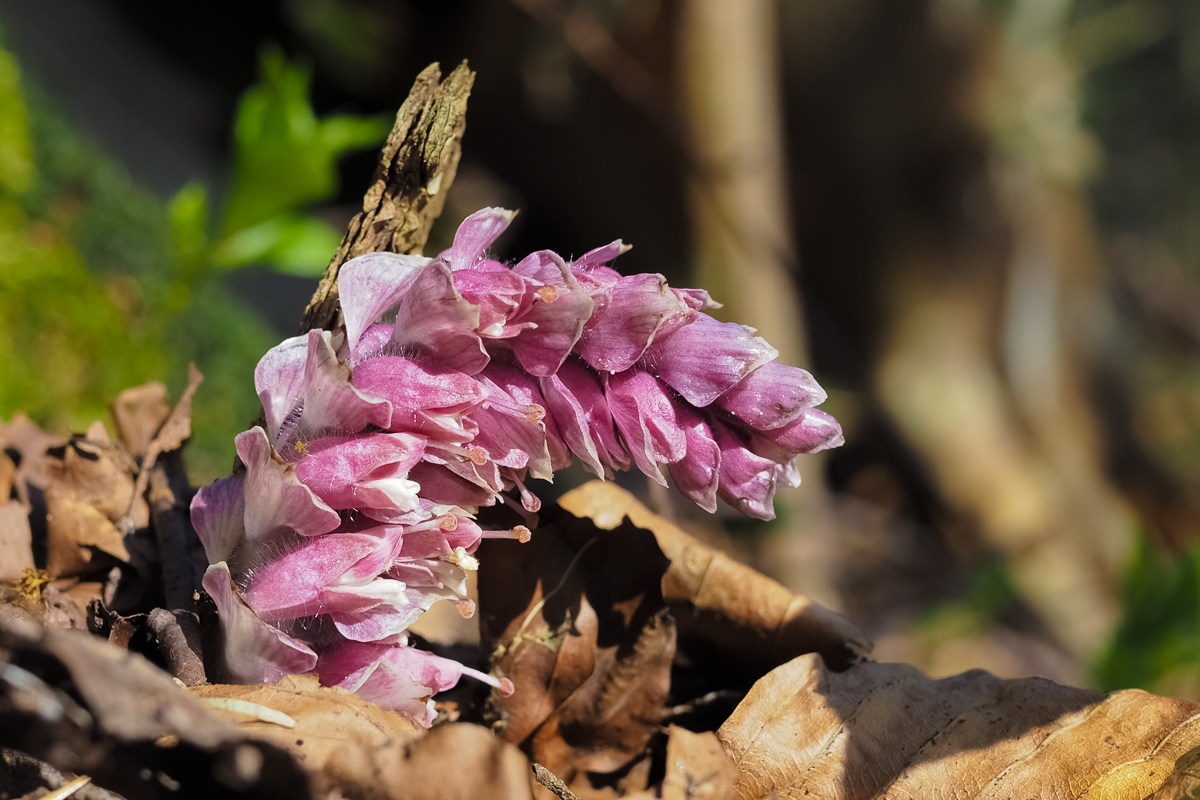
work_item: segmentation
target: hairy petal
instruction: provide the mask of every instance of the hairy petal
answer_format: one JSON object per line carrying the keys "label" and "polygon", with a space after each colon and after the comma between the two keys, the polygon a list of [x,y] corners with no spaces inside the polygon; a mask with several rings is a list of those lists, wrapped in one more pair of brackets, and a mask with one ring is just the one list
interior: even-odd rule
{"label": "hairy petal", "polygon": [[272,441],[278,441],[281,428],[288,416],[301,400],[304,390],[307,355],[309,346],[307,336],[302,335],[287,339],[269,350],[257,364],[254,375],[256,391],[263,407],[268,433]]}
{"label": "hairy petal", "polygon": [[245,602],[236,591],[226,564],[221,562],[208,567],[203,579],[203,587],[213,600],[218,610],[223,642],[222,652],[225,678],[228,682],[242,684],[274,683],[287,674],[300,674],[312,671],[317,666],[317,655],[307,646],[264,622]]}
{"label": "hairy petal", "polygon": [[614,473],[628,468],[630,461],[629,454],[617,435],[612,415],[598,378],[579,362],[569,358],[554,376],[540,378],[540,384],[547,407],[568,447],[594,474],[603,479],[611,479]]}
{"label": "hairy petal", "polygon": [[733,323],[722,323],[705,314],[699,314],[695,321],[684,325],[669,335],[658,338],[645,353],[642,363],[693,405],[699,407],[707,406],[753,371],[776,357],[779,353],[760,337],[753,335],[754,329]]}
{"label": "hairy petal", "polygon": [[256,427],[235,437],[236,451],[247,469],[244,487],[245,497],[245,536],[253,548],[261,547],[292,531],[302,536],[315,536],[335,530],[340,525],[340,516],[297,478],[294,464],[286,463],[269,443],[262,428]]}
{"label": "hairy petal", "polygon": [[[387,428],[390,422],[392,407],[388,401],[362,393],[352,385],[350,367],[338,359],[332,344],[330,332],[314,330],[308,333],[308,348],[304,374],[303,406],[294,432],[316,432],[328,430],[343,432],[357,432],[370,425]],[[285,436],[289,437],[293,434],[285,431]],[[275,444],[281,443],[277,436]]]}
{"label": "hairy petal", "polygon": [[417,432],[433,440],[461,443],[469,442],[474,434],[465,428],[461,419],[462,415],[484,402],[487,393],[475,378],[453,370],[423,365],[405,358],[392,356],[375,358],[363,362],[354,369],[353,382],[361,391],[389,400],[393,409],[389,428],[395,431]]}

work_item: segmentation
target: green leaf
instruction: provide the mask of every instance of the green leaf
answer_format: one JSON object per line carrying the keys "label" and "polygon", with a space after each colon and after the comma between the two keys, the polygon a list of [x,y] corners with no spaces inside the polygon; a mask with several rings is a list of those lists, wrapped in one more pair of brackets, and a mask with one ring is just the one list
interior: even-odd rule
{"label": "green leaf", "polygon": [[201,274],[209,265],[208,214],[208,192],[202,184],[191,182],[180,189],[168,204],[168,213],[171,235],[178,259],[186,275],[193,276]]}
{"label": "green leaf", "polygon": [[366,117],[339,115],[318,120],[309,102],[310,69],[289,63],[278,46],[265,49],[261,56],[261,81],[242,95],[235,125],[235,174],[221,229],[223,238],[282,215],[289,215],[314,202],[331,197],[337,190],[337,159],[349,151],[381,143],[390,129],[390,120],[384,116]]}
{"label": "green leaf", "polygon": [[341,235],[331,226],[317,219],[295,215],[281,215],[238,232],[224,240],[213,254],[213,261],[219,266],[231,268],[253,264],[268,264],[285,273],[308,277],[321,275],[330,258],[340,243]]}

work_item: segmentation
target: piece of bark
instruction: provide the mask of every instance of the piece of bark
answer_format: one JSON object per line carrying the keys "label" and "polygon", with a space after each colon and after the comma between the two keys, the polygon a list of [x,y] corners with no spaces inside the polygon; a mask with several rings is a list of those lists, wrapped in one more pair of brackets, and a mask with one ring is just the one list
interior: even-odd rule
{"label": "piece of bark", "polygon": [[354,217],[307,308],[300,329],[302,333],[315,328],[332,329],[340,319],[337,278],[341,264],[355,257],[370,252],[421,253],[435,219],[440,215],[459,162],[467,101],[475,75],[463,62],[442,83],[439,65],[434,63],[421,72],[397,114],[396,121],[381,154],[372,185],[363,198],[363,211]]}

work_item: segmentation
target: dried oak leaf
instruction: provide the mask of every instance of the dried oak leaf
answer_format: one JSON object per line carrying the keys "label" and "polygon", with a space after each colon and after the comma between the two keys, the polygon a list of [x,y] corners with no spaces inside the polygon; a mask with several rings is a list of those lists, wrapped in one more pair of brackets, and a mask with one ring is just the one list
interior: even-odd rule
{"label": "dried oak leaf", "polygon": [[608,532],[555,509],[549,509],[531,542],[518,547],[486,541],[480,558],[488,566],[479,573],[481,632],[487,647],[494,647],[494,667],[513,681],[517,691],[499,701],[504,712],[502,734],[506,741],[520,745],[535,760],[570,784],[587,772],[610,773],[640,756],[664,717],[675,648],[675,626],[662,598],[661,585],[668,563],[651,534],[628,523]]}
{"label": "dried oak leaf", "polygon": [[333,755],[349,741],[367,750],[403,744],[417,738],[424,733],[424,729],[396,712],[384,710],[353,693],[337,687],[321,687],[316,675],[284,676],[277,684],[253,685],[208,685],[191,687],[187,692],[202,701],[213,715],[235,725],[244,733],[267,739],[288,750],[312,773],[325,769]]}
{"label": "dried oak leaf", "polygon": [[633,495],[610,482],[592,481],[560,497],[559,506],[577,516],[589,518],[600,529],[614,529],[627,517],[634,525],[651,531],[670,563],[662,582],[662,593],[677,622],[681,646],[697,652],[706,646],[728,661],[725,666],[750,677],[746,685],[776,666],[805,653],[819,652],[834,669],[842,669],[859,660],[871,649],[871,642],[859,628],[841,615],[792,592],[758,572],[701,543],[675,525],[649,511]]}
{"label": "dried oak leaf", "polygon": [[[27,508],[16,499],[0,505],[0,580],[17,581],[23,576],[26,570],[35,568],[32,546],[32,535],[29,523]],[[11,463],[1,456],[0,463]]]}
{"label": "dried oak leaf", "polygon": [[318,783],[324,796],[335,790],[348,800],[475,800],[479,798],[502,800],[531,800],[530,764],[517,748],[500,740],[481,726],[463,723],[436,726],[425,736],[405,744],[395,743],[380,748],[348,744],[330,761]]}
{"label": "dried oak leaf", "polygon": [[1106,696],[1036,678],[1004,680],[978,670],[936,681],[908,665],[865,662],[839,673],[830,671],[816,654],[799,657],[759,680],[717,734],[737,769],[736,797],[742,800],[772,797],[838,800],[925,798],[941,795],[976,798],[1103,798],[1110,800],[1180,797],[1200,783],[1192,772],[1200,746],[1200,704],[1129,690]]}
{"label": "dried oak leaf", "polygon": [[109,409],[120,441],[130,455],[139,456],[145,454],[155,435],[171,413],[171,407],[166,403],[167,389],[163,383],[151,382],[124,390],[110,403]]}

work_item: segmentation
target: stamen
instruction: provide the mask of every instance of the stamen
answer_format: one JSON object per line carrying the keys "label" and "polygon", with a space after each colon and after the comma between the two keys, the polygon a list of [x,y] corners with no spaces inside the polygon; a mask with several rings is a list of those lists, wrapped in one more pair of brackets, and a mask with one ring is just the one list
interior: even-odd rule
{"label": "stamen", "polygon": [[472,447],[467,450],[467,458],[473,463],[478,466],[484,465],[489,459],[489,455],[485,449],[480,447]]}
{"label": "stamen", "polygon": [[535,403],[525,407],[525,416],[528,421],[532,423],[539,423],[546,415],[546,411],[544,407]]}
{"label": "stamen", "polygon": [[438,527],[443,531],[453,531],[457,529],[458,525],[458,518],[452,514],[446,514],[439,517],[439,523]]}
{"label": "stamen", "polygon": [[481,530],[481,538],[498,539],[515,539],[522,543],[527,543],[531,538],[531,533],[530,529],[523,525],[518,525],[510,530]]}
{"label": "stamen", "polygon": [[547,303],[555,302],[558,298],[558,288],[554,285],[547,285],[536,290],[535,294],[543,301]]}
{"label": "stamen", "polygon": [[468,598],[456,603],[456,607],[463,619],[470,619],[476,614],[476,605],[474,601]]}

